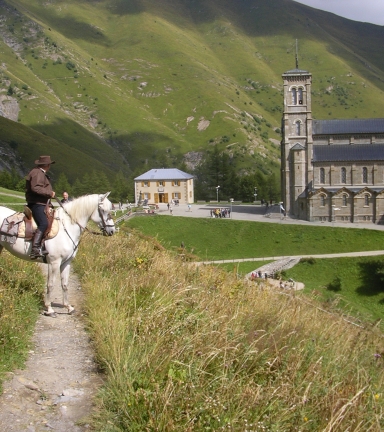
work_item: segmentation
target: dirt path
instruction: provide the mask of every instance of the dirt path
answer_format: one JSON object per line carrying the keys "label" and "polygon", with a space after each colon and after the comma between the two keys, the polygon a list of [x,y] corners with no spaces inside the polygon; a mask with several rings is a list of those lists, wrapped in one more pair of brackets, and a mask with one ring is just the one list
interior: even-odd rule
{"label": "dirt path", "polygon": [[37,432],[50,430],[58,432],[80,432],[88,429],[87,419],[92,409],[92,400],[96,390],[101,383],[101,378],[97,373],[92,351],[81,317],[82,292],[78,280],[75,275],[71,273],[69,287],[69,298],[78,313],[69,316],[64,309],[60,308],[56,303],[61,303],[61,288],[56,286],[53,297],[54,308],[58,315],[56,319],[41,315],[38,320],[34,335],[34,347],[30,354],[25,370],[18,370],[11,374],[10,379],[4,385],[4,391],[0,398],[0,432]]}

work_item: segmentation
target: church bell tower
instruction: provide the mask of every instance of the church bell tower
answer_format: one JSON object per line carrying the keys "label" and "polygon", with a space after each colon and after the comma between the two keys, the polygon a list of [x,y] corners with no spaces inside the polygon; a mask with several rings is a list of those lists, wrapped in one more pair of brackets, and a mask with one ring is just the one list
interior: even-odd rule
{"label": "church bell tower", "polygon": [[298,68],[298,61],[296,55],[296,68],[288,71],[283,74],[284,96],[284,107],[282,123],[281,164],[281,181],[282,199],[285,210],[293,217],[307,219],[307,211],[306,198],[308,191],[312,189],[313,176],[312,159],[313,150],[311,94],[312,75],[307,71]]}

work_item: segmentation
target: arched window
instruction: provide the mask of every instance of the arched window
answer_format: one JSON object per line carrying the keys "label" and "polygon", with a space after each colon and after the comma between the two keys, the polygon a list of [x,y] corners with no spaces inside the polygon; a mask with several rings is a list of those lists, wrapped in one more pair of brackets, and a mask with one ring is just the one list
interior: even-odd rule
{"label": "arched window", "polygon": [[301,123],[298,119],[295,123],[296,135],[299,136],[301,135]]}
{"label": "arched window", "polygon": [[324,207],[326,202],[326,196],[323,194],[321,194],[320,197],[320,206]]}
{"label": "arched window", "polygon": [[341,169],[341,183],[345,184],[346,182],[346,169],[347,168],[343,167]]}
{"label": "arched window", "polygon": [[362,174],[362,179],[363,183],[368,183],[368,171],[367,167],[363,167]]}
{"label": "arched window", "polygon": [[364,197],[364,206],[369,206],[369,194],[365,194]]}
{"label": "arched window", "polygon": [[291,93],[292,91],[292,103],[293,105],[297,105],[297,90],[296,88],[292,88]]}
{"label": "arched window", "polygon": [[303,89],[299,88],[298,91],[298,104],[302,105],[303,103]]}
{"label": "arched window", "polygon": [[348,195],[344,194],[342,196],[342,206],[346,207],[347,205],[347,196]]}
{"label": "arched window", "polygon": [[325,170],[324,168],[320,168],[320,183],[323,184],[325,183]]}

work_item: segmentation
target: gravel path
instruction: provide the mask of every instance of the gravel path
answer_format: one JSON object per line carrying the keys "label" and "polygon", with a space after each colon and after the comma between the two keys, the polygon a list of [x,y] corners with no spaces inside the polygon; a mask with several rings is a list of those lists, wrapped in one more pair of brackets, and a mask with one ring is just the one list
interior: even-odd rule
{"label": "gravel path", "polygon": [[38,320],[33,339],[34,347],[29,356],[25,370],[17,370],[10,375],[10,379],[4,385],[4,391],[0,398],[0,432],[36,432],[52,430],[58,432],[81,432],[89,429],[86,418],[91,414],[93,397],[101,382],[101,378],[97,373],[92,350],[81,317],[82,292],[78,280],[75,275],[71,273],[69,285],[69,298],[78,313],[69,316],[64,309],[58,305],[61,301],[61,287],[55,287],[53,298],[54,308],[58,315],[56,319],[41,315]]}

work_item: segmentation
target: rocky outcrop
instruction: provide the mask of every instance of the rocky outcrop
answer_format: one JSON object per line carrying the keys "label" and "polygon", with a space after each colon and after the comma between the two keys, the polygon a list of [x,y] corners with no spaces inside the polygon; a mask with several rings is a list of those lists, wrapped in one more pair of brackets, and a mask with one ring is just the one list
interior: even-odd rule
{"label": "rocky outcrop", "polygon": [[18,101],[14,98],[10,96],[2,95],[0,95],[0,116],[4,117],[13,121],[18,121],[18,118],[20,109]]}

